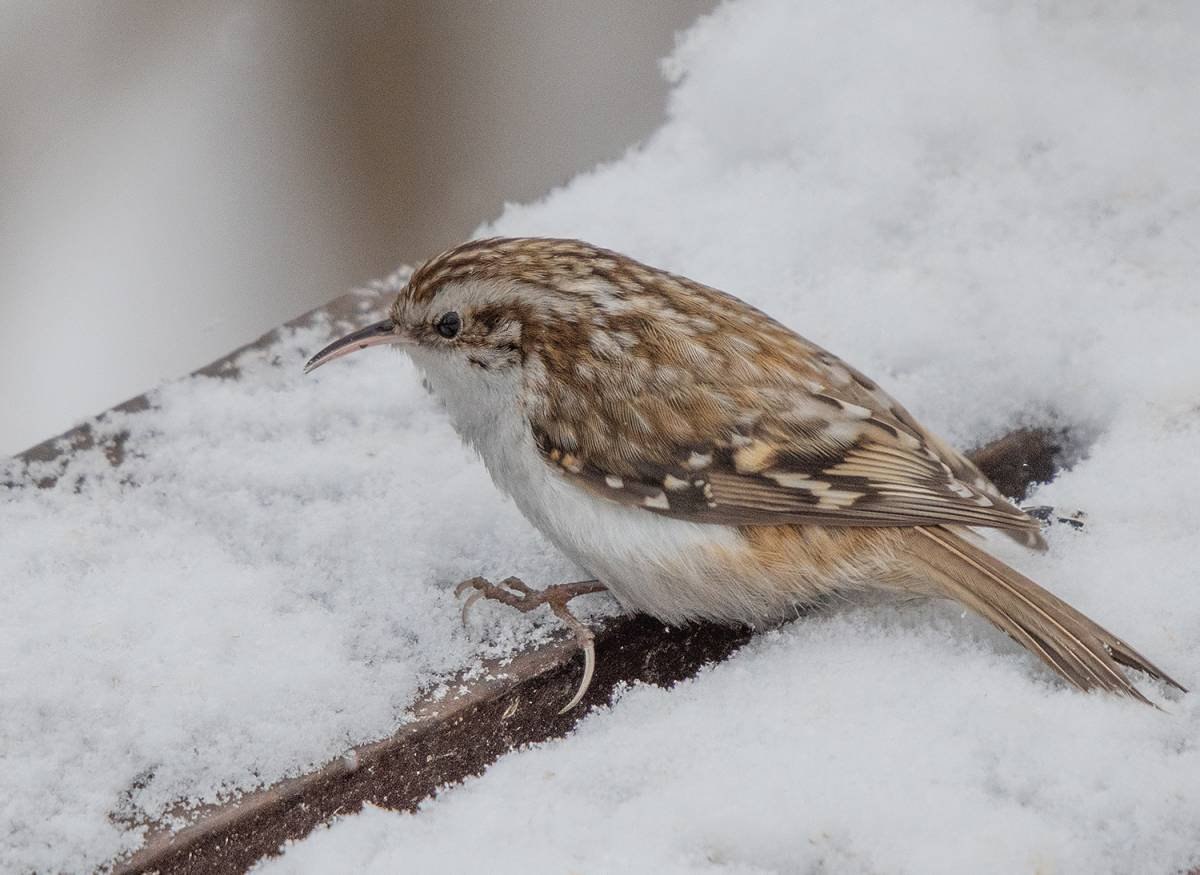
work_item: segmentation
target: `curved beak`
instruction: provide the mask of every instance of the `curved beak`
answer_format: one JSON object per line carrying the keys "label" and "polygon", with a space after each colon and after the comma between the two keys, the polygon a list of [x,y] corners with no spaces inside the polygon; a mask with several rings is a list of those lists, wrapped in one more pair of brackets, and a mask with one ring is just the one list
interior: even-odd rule
{"label": "curved beak", "polygon": [[377,345],[406,343],[408,338],[397,332],[397,326],[390,318],[375,323],[351,333],[328,345],[310,359],[305,365],[304,373],[308,374],[325,363],[358,350]]}

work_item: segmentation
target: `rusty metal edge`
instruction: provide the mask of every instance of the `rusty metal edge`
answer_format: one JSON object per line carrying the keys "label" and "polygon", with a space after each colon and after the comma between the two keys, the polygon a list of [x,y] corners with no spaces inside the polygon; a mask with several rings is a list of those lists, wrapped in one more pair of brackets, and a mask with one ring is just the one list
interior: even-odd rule
{"label": "rusty metal edge", "polygon": [[482,679],[444,696],[428,696],[413,707],[414,719],[388,738],[354,747],[314,771],[289,779],[259,790],[247,792],[228,802],[197,807],[181,814],[194,822],[176,831],[164,826],[152,827],[142,848],[113,869],[114,875],[159,871],[173,858],[186,857],[205,841],[236,826],[238,822],[259,816],[282,805],[298,804],[318,786],[361,770],[377,768],[386,754],[398,746],[414,743],[446,721],[455,719],[483,701],[508,694],[518,685],[539,677],[569,660],[571,647],[567,642],[557,642],[539,649],[520,653],[508,661],[494,660],[482,665]]}
{"label": "rusty metal edge", "polygon": [[704,625],[673,631],[646,617],[622,617],[602,626],[597,635],[599,663],[591,689],[580,706],[563,716],[557,712],[578,685],[581,668],[574,643],[562,641],[520,653],[509,663],[490,667],[503,674],[468,684],[462,694],[445,703],[427,699],[416,706],[422,715],[387,739],[360,746],[311,773],[244,796],[202,814],[199,821],[176,832],[164,831],[152,836],[140,850],[114,868],[117,875],[139,875],[153,872],[186,875],[244,872],[258,860],[278,853],[289,840],[299,839],[336,816],[352,813],[368,803],[394,810],[411,811],[446,786],[480,774],[503,754],[521,747],[564,736],[595,706],[609,702],[619,687],[640,681],[668,686],[731,654],[750,638],[750,630]]}

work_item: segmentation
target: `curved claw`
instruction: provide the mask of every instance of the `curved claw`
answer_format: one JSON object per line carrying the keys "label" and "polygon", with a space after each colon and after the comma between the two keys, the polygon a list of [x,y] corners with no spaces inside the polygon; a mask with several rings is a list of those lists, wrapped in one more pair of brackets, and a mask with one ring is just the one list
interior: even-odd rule
{"label": "curved claw", "polygon": [[468,626],[468,614],[470,609],[485,593],[477,590],[468,597],[461,610],[461,619],[463,626]]}
{"label": "curved claw", "polygon": [[579,686],[574,696],[558,713],[560,715],[564,714],[574,708],[583,698],[589,688],[594,675],[595,663],[595,650],[594,641],[589,639],[581,643],[585,661],[584,673]]}

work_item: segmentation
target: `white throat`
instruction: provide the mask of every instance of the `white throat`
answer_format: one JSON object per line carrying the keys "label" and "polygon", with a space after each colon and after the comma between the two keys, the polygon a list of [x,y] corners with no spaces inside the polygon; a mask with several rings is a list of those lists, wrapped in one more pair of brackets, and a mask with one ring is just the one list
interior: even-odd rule
{"label": "white throat", "polygon": [[513,367],[485,370],[469,366],[443,353],[414,347],[407,350],[433,392],[444,405],[456,430],[464,442],[476,449],[501,488],[511,493],[507,485],[499,483],[498,470],[512,464],[510,456],[518,444],[523,444],[528,438],[529,427],[522,410],[520,369]]}

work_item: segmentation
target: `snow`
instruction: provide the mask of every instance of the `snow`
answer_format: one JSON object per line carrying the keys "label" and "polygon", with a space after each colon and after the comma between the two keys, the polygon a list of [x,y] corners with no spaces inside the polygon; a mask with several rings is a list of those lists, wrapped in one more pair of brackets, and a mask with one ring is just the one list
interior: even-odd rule
{"label": "snow", "polygon": [[[1200,596],[1196,587],[1200,426],[1200,113],[1196,112],[1200,7],[1183,3],[1007,3],[745,0],[723,6],[688,32],[665,67],[675,83],[668,121],[648,144],[529,205],[512,207],[480,233],[575,235],[728,290],[763,308],[878,379],[930,427],[969,447],[1024,423],[1071,427],[1079,462],[1031,500],[1088,513],[1083,530],[1054,525],[1044,557],[996,541],[997,552],[1133,644],[1187,686],[1200,682]],[[72,463],[88,476],[80,489],[16,489],[0,497],[0,869],[87,870],[138,840],[121,818],[156,816],[178,798],[206,799],[296,772],[394,729],[420,686],[545,631],[544,621],[485,607],[470,632],[460,628],[449,588],[464,576],[519,574],[538,586],[574,572],[495,492],[399,355],[362,353],[303,379],[298,367],[329,329],[290,332],[270,352],[249,357],[241,380],[191,379],[161,388],[153,411],[125,418],[137,456],[113,472],[95,452]],[[1200,862],[1200,700],[1142,683],[1163,709],[1070,690],[1003,636],[948,603],[859,603],[799,620],[671,691],[636,686],[583,721],[571,737],[506,756],[482,777],[445,791],[412,816],[369,809],[297,843],[263,872],[470,871],[484,858],[490,871],[769,872],[1182,871]]]}
{"label": "snow", "polygon": [[[368,356],[303,379],[302,360],[331,330],[328,326],[297,332],[268,352],[245,357],[242,380],[194,379],[168,385],[154,395],[156,411],[111,422],[129,428],[137,455],[115,470],[96,452],[77,460],[63,488],[0,493],[0,698],[0,871],[86,871],[138,840],[108,813],[127,819],[157,816],[180,797],[201,800],[301,771],[394,730],[420,686],[478,660],[478,637],[493,639],[492,652],[510,649],[533,628],[494,611],[477,611],[472,634],[463,630],[450,588],[465,576],[519,573],[541,586],[575,573],[497,494],[400,357]],[[70,486],[78,473],[87,475],[77,495]]]}

